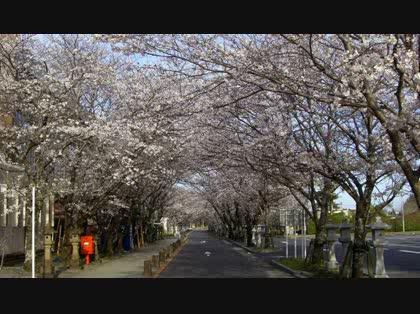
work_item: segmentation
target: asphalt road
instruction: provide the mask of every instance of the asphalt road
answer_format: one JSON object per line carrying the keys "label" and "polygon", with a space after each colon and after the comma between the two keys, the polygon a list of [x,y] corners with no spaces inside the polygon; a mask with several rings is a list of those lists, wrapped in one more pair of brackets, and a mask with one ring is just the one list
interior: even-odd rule
{"label": "asphalt road", "polygon": [[221,240],[217,238],[205,231],[193,231],[189,236],[188,242],[160,275],[160,278],[242,278],[293,278],[290,275],[272,266],[249,253],[245,250],[225,240]]}
{"label": "asphalt road", "polygon": [[[386,236],[384,254],[385,268],[390,278],[420,278],[420,235],[399,235],[397,236]],[[274,238],[274,244],[277,249],[276,252],[268,254],[261,254],[263,258],[267,259],[285,257],[285,237]],[[294,242],[294,237],[288,239],[288,251],[289,257],[295,257]],[[303,244],[302,239],[298,237],[296,242],[297,250],[297,256],[302,258],[302,248]],[[337,259],[340,262],[342,258],[342,248],[340,243],[338,242],[335,247]],[[310,239],[307,239],[307,246],[309,246]]]}

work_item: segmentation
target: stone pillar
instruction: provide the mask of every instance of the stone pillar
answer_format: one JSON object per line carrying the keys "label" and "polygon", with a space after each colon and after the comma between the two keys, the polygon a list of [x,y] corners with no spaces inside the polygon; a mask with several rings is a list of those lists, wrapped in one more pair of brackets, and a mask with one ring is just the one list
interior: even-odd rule
{"label": "stone pillar", "polygon": [[258,245],[256,245],[260,248],[264,248],[265,244],[265,238],[266,226],[264,225],[259,225],[258,224],[256,232],[257,230]]}
{"label": "stone pillar", "polygon": [[343,256],[345,256],[347,252],[349,245],[351,241],[351,229],[353,226],[352,224],[348,223],[347,219],[346,221],[339,225],[340,233],[339,241],[342,245],[343,249]]}
{"label": "stone pillar", "polygon": [[257,240],[256,228],[254,227],[252,230],[252,243],[256,245],[256,246],[258,245]]}
{"label": "stone pillar", "polygon": [[77,268],[81,265],[80,264],[79,247],[80,243],[79,235],[77,234],[72,234],[71,237],[70,241],[72,245],[72,251],[71,262],[70,266],[73,268]]}
{"label": "stone pillar", "polygon": [[347,261],[346,259],[346,255],[348,251],[351,241],[352,241],[351,236],[351,230],[353,226],[352,224],[348,223],[347,219],[339,226],[340,230],[340,236],[339,241],[342,245],[343,251],[343,260],[340,266],[340,273],[342,277],[348,278],[351,274],[351,255],[347,257]]}
{"label": "stone pillar", "polygon": [[339,269],[335,253],[335,244],[337,240],[337,236],[336,233],[338,229],[338,226],[334,224],[328,224],[324,227],[326,227],[327,233],[327,246],[328,252],[327,261],[325,262],[325,266],[326,270],[334,272],[339,270],[337,269]]}
{"label": "stone pillar", "polygon": [[52,277],[53,273],[53,267],[51,259],[51,248],[53,243],[52,236],[52,231],[49,227],[45,229],[44,238],[44,277]]}
{"label": "stone pillar", "polygon": [[384,238],[383,231],[390,228],[390,226],[382,222],[380,217],[378,216],[375,223],[368,226],[371,230],[372,234],[372,240],[369,242],[373,245],[374,249],[374,265],[373,274],[374,278],[387,278],[389,277],[386,272],[384,262],[384,245],[385,244]]}

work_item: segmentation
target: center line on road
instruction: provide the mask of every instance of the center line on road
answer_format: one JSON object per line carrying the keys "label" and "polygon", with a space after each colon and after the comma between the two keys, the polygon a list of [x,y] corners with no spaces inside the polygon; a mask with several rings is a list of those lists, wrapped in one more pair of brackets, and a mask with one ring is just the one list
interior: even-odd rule
{"label": "center line on road", "polygon": [[419,251],[415,251],[403,250],[398,250],[401,252],[409,253],[416,254],[420,254],[420,252]]}

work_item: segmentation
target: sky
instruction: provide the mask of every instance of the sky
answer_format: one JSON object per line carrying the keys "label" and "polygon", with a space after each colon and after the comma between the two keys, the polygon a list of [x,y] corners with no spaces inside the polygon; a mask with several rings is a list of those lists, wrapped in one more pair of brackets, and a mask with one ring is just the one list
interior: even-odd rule
{"label": "sky", "polygon": [[[355,209],[355,203],[353,199],[345,192],[342,192],[338,194],[338,198],[337,203],[341,203],[341,207],[344,208],[348,208]],[[409,196],[408,194],[406,195],[400,196],[395,198],[393,202],[391,204],[393,208],[394,208],[396,212],[400,211],[400,209],[403,203]]]}

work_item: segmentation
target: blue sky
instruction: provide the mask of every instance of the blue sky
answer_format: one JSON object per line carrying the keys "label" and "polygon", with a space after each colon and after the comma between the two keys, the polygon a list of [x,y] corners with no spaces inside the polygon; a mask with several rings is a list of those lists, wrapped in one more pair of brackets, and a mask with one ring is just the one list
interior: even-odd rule
{"label": "blue sky", "polygon": [[[355,203],[353,199],[345,192],[340,192],[338,198],[337,203],[341,203],[341,207],[344,208],[350,208],[354,209],[355,207]],[[391,204],[393,207],[397,212],[400,210],[400,206],[401,206],[405,199],[407,199],[409,195],[405,195],[397,197],[396,197],[392,203]]]}

